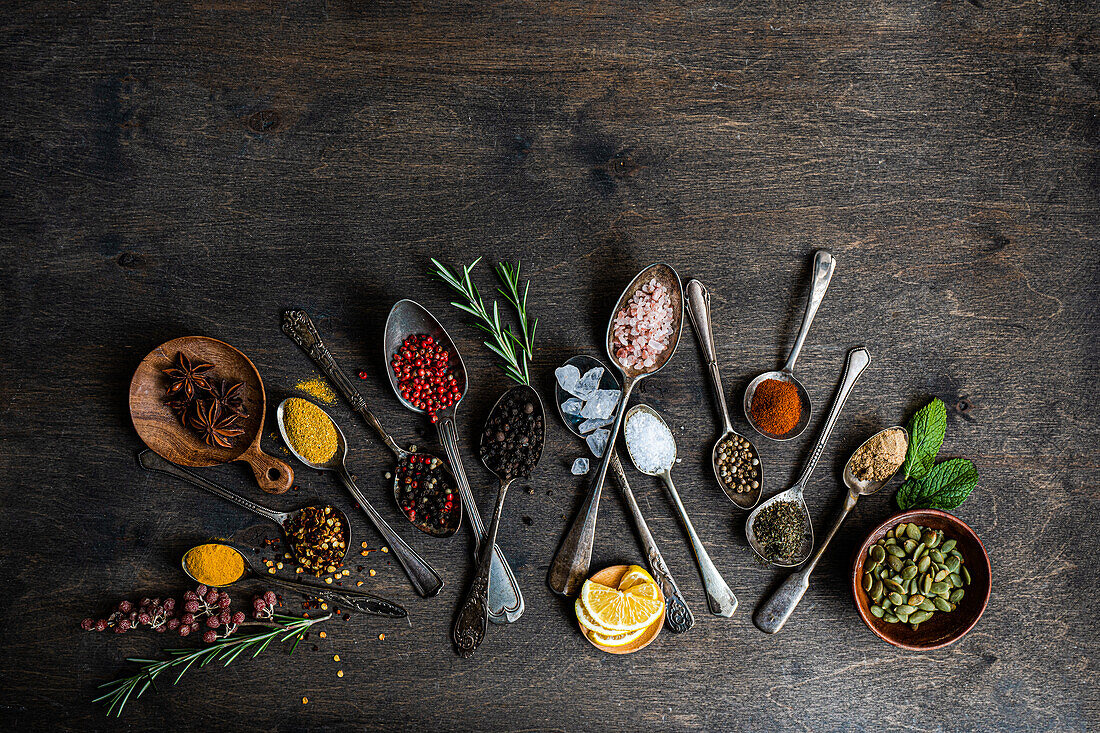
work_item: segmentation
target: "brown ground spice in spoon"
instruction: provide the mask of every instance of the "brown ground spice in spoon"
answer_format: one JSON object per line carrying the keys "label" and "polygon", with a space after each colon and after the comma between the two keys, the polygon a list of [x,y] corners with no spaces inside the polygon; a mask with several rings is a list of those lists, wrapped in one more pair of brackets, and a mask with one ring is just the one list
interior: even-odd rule
{"label": "brown ground spice in spoon", "polygon": [[796,386],[789,382],[773,379],[767,379],[760,383],[754,392],[750,406],[751,417],[756,424],[767,433],[780,436],[790,432],[797,425],[801,415],[801,405]]}

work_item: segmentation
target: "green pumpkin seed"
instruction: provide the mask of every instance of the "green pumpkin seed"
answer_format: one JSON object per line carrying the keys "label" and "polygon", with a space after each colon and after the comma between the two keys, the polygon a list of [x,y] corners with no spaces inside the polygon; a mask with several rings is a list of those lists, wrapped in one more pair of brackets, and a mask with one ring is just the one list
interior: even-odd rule
{"label": "green pumpkin seed", "polygon": [[923,595],[919,594],[913,594],[908,597],[907,602],[909,605],[918,606],[926,599]]}
{"label": "green pumpkin seed", "polygon": [[893,605],[888,598],[883,598],[880,603],[880,604],[884,609],[888,610],[892,609]]}
{"label": "green pumpkin seed", "polygon": [[901,572],[902,578],[906,581],[912,580],[918,573],[917,566],[909,565],[904,568]]}
{"label": "green pumpkin seed", "polygon": [[909,616],[910,623],[915,624],[920,624],[932,617],[933,613],[928,611],[918,610]]}
{"label": "green pumpkin seed", "polygon": [[893,612],[898,619],[903,623],[908,620],[908,615],[903,613],[899,612],[896,607]]}
{"label": "green pumpkin seed", "polygon": [[941,564],[946,560],[942,552],[938,550],[930,550],[929,555],[934,562]]}
{"label": "green pumpkin seed", "polygon": [[900,605],[905,603],[905,596],[902,595],[896,592],[892,592],[887,595],[887,597],[893,605]]}
{"label": "green pumpkin seed", "polygon": [[933,582],[930,589],[932,594],[939,596],[945,596],[949,594],[951,587],[947,582]]}
{"label": "green pumpkin seed", "polygon": [[872,576],[875,576],[881,568],[881,564],[872,562],[872,563],[865,565],[865,572],[872,574]]}
{"label": "green pumpkin seed", "polygon": [[922,537],[920,529],[917,525],[911,524],[906,527],[906,534],[911,540],[919,541]]}
{"label": "green pumpkin seed", "polygon": [[880,579],[875,579],[872,584],[869,594],[872,600],[877,603],[882,597],[884,593],[883,585]]}
{"label": "green pumpkin seed", "polygon": [[901,570],[904,566],[904,561],[899,557],[892,554],[886,558],[887,565],[896,572]]}
{"label": "green pumpkin seed", "polygon": [[958,588],[953,591],[949,594],[948,600],[950,603],[957,604],[961,601],[964,596],[965,592],[963,588]]}
{"label": "green pumpkin seed", "polygon": [[971,582],[971,576],[968,570],[965,565],[960,568],[963,581],[966,586],[969,586]]}
{"label": "green pumpkin seed", "polygon": [[895,545],[888,545],[886,548],[887,552],[896,557],[903,558],[905,557],[906,553],[902,548]]}
{"label": "green pumpkin seed", "polygon": [[924,544],[930,548],[936,547],[935,541],[935,533],[929,530],[924,532],[921,536],[920,539]]}
{"label": "green pumpkin seed", "polygon": [[884,587],[890,591],[899,593],[902,592],[902,588],[900,584],[892,578],[888,578],[883,580]]}
{"label": "green pumpkin seed", "polygon": [[917,607],[907,604],[895,605],[895,614],[900,616],[904,614],[907,616],[917,611]]}
{"label": "green pumpkin seed", "polygon": [[947,612],[950,608],[950,603],[945,599],[937,596],[932,599],[933,604],[935,608],[941,611]]}
{"label": "green pumpkin seed", "polygon": [[885,558],[885,551],[882,546],[875,544],[869,550],[869,555],[872,561],[876,563],[882,563]]}
{"label": "green pumpkin seed", "polygon": [[958,540],[951,539],[944,542],[940,549],[945,553],[950,553],[956,546]]}
{"label": "green pumpkin seed", "polygon": [[926,556],[927,548],[923,543],[917,544],[917,546],[912,555],[913,559],[917,560],[921,559]]}
{"label": "green pumpkin seed", "polygon": [[933,601],[926,598],[925,600],[918,604],[918,609],[926,611],[932,611],[936,610],[936,606],[934,605]]}
{"label": "green pumpkin seed", "polygon": [[877,605],[872,605],[869,610],[871,614],[877,618],[882,618],[885,612],[885,611],[881,606]]}
{"label": "green pumpkin seed", "polygon": [[905,535],[908,525],[903,522],[898,525],[894,528],[895,536],[899,537]]}
{"label": "green pumpkin seed", "polygon": [[897,616],[890,612],[885,612],[882,618],[884,622],[893,624],[900,622]]}
{"label": "green pumpkin seed", "polygon": [[898,544],[894,538],[888,538],[882,542],[882,546],[885,548]]}
{"label": "green pumpkin seed", "polygon": [[931,563],[931,560],[929,556],[921,557],[917,565],[918,572],[923,574],[927,571]]}
{"label": "green pumpkin seed", "polygon": [[952,556],[947,559],[946,563],[946,567],[953,573],[957,572],[962,563],[959,558]]}
{"label": "green pumpkin seed", "polygon": [[886,538],[889,539],[893,539],[895,536],[895,532],[892,528],[886,532]]}
{"label": "green pumpkin seed", "polygon": [[920,587],[921,593],[927,596],[930,592],[931,585],[933,581],[930,574],[925,574],[921,579]]}
{"label": "green pumpkin seed", "polygon": [[862,587],[865,592],[869,592],[873,584],[873,576],[869,573],[865,572],[862,577],[861,582]]}
{"label": "green pumpkin seed", "polygon": [[945,580],[949,576],[949,572],[946,568],[942,567],[938,570],[937,570],[933,577],[934,582],[940,582]]}
{"label": "green pumpkin seed", "polygon": [[961,588],[963,585],[962,579],[960,575],[956,573],[951,573],[948,577],[948,582],[955,588]]}
{"label": "green pumpkin seed", "polygon": [[914,540],[910,539],[905,539],[903,543],[902,542],[902,547],[906,554],[912,554],[916,548],[917,544]]}

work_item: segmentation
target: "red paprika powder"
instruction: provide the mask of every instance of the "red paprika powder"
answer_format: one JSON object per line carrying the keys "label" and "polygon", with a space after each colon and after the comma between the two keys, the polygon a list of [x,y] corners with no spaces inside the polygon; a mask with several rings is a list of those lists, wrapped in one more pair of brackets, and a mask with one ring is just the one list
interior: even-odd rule
{"label": "red paprika powder", "polygon": [[794,429],[798,423],[801,415],[801,405],[796,386],[792,383],[774,379],[767,379],[760,383],[755,390],[750,405],[750,414],[755,424],[766,433],[778,436],[784,435]]}

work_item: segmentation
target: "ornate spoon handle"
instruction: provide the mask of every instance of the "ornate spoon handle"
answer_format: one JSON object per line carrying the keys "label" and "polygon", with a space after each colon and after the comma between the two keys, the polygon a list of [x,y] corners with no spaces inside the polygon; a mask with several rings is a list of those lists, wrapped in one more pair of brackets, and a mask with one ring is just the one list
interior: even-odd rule
{"label": "ornate spoon handle", "polygon": [[643,545],[651,571],[661,589],[666,601],[666,623],[671,632],[680,633],[687,631],[694,625],[695,620],[671,574],[640,510],[626,476],[616,450],[612,458],[611,468],[623,492]]}
{"label": "ornate spoon handle", "polygon": [[405,618],[409,615],[403,607],[384,598],[359,591],[340,591],[305,583],[290,581],[265,574],[263,582],[290,588],[308,597],[319,597],[328,599],[352,610],[365,614],[395,618]]}
{"label": "ornate spoon handle", "polygon": [[470,657],[484,639],[488,623],[489,611],[488,597],[490,568],[504,502],[510,481],[501,481],[497,499],[485,544],[480,554],[477,572],[455,621],[452,634],[454,642],[460,655],[465,658]]}
{"label": "ornate spoon handle", "polygon": [[146,470],[168,474],[206,490],[222,498],[280,525],[286,520],[287,515],[262,506],[223,487],[191,472],[169,461],[150,449],[146,449],[140,452],[137,457],[139,465]]}

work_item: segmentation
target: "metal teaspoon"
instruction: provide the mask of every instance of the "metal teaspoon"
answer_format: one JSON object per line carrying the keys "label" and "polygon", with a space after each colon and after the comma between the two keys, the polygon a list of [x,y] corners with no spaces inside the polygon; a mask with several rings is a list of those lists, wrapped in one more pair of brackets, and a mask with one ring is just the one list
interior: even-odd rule
{"label": "metal teaspoon", "polygon": [[[461,357],[453,341],[435,317],[420,304],[408,298],[395,303],[389,314],[385,325],[384,338],[386,372],[391,386],[400,403],[417,414],[426,414],[401,396],[395,375],[389,367],[390,358],[409,335],[427,333],[450,352],[450,362],[463,397],[468,388],[467,374]],[[445,410],[439,412],[436,426],[447,455],[474,538],[473,554],[476,562],[485,539],[486,531],[466,475],[459,450],[455,416],[460,400]],[[502,551],[494,545],[489,587],[490,620],[495,623],[512,623],[522,615],[526,606],[514,575]]]}
{"label": "metal teaspoon", "polygon": [[[749,545],[760,558],[778,567],[790,568],[798,566],[808,558],[813,548],[814,540],[812,523],[803,495],[804,490],[835,426],[844,405],[857,380],[870,362],[869,352],[860,346],[851,350],[848,354],[840,385],[817,442],[800,477],[790,488],[773,496],[758,507],[748,516],[745,526],[746,535]],[[758,515],[769,506],[781,501],[796,502],[803,516],[804,535],[802,544],[797,554],[789,558],[772,559],[767,557],[755,537],[753,527]]]}
{"label": "metal teaspoon", "polygon": [[[484,639],[488,623],[488,598],[493,549],[495,545],[504,502],[508,488],[515,479],[527,479],[530,473],[521,470],[515,473],[507,468],[508,461],[502,460],[503,466],[493,469],[482,445],[481,462],[499,479],[499,487],[494,510],[486,539],[477,563],[477,571],[455,620],[452,631],[452,637],[460,655],[465,658],[470,657]],[[545,434],[545,417],[543,404],[537,393],[529,385],[518,385],[508,390],[498,399],[486,421],[486,426],[502,410],[515,399],[525,399],[534,409],[532,414],[541,420],[541,427],[531,438],[534,461],[531,468],[536,464],[541,456]]]}
{"label": "metal teaspoon", "polygon": [[[381,423],[367,407],[366,400],[338,365],[308,315],[303,310],[286,310],[283,316],[282,331],[302,349],[318,368],[368,424],[380,437],[382,441],[397,457],[399,466],[407,460],[413,453],[402,448],[383,427]],[[462,522],[463,508],[460,500],[457,511],[451,513],[445,526],[439,531],[434,531],[427,523],[414,521],[402,510],[403,515],[416,527],[427,534],[437,537],[450,537],[458,531]],[[399,473],[394,469],[393,496],[400,509]],[[442,467],[448,475],[453,476],[445,461],[441,461]],[[420,450],[416,455],[437,458]]]}
{"label": "metal teaspoon", "polygon": [[[610,464],[625,498],[646,554],[648,565],[666,600],[666,625],[672,633],[682,633],[693,627],[695,619],[673,578],[636,501],[615,448],[609,445],[608,450],[615,451]],[[560,416],[569,430],[583,440],[585,436],[579,432],[579,426],[584,418],[567,414],[562,409],[563,403],[573,397],[555,381],[555,398]],[[600,361],[587,355],[577,355],[566,361],[566,365],[576,366],[582,375],[594,367],[604,367]],[[598,389],[621,389],[613,372],[605,368]]]}
{"label": "metal teaspoon", "polygon": [[[286,525],[298,518],[308,506],[289,512],[279,512],[254,502],[185,469],[169,461],[150,449],[146,449],[138,454],[137,459],[140,466],[146,470],[168,474],[197,486],[277,524],[284,533],[285,543],[294,555],[298,563],[302,565],[302,559],[298,554],[295,545],[286,538]],[[331,507],[344,528],[345,544],[343,560],[352,544],[351,526],[345,514],[338,507]]]}
{"label": "metal teaspoon", "polygon": [[[285,587],[310,598],[323,598],[361,613],[396,618],[405,618],[409,615],[403,607],[385,598],[361,591],[345,590],[336,590],[307,583],[281,578],[271,574],[261,572],[256,569],[260,564],[260,557],[253,549],[237,543],[223,540],[212,540],[209,544],[220,544],[229,547],[237,552],[244,561],[245,571],[243,575],[228,585],[232,585],[251,575],[261,579],[268,584]],[[184,559],[187,555],[186,551],[180,561],[185,573],[197,582],[202,582],[191,574]]]}
{"label": "metal teaspoon", "polygon": [[[750,510],[758,503],[763,487],[763,464],[755,445],[735,431],[731,421],[719,370],[711,319],[710,293],[700,281],[693,279],[686,284],[686,293],[688,312],[707,362],[708,370],[719,408],[724,432],[712,449],[712,466],[716,478],[725,495],[740,509]],[[738,492],[721,479],[719,461],[719,447],[730,438],[745,440],[748,444],[749,452],[757,462],[758,472],[755,489],[750,484],[748,491]]]}
{"label": "metal teaspoon", "polygon": [[338,424],[325,412],[326,418],[331,421],[338,439],[338,447],[332,457],[324,464],[316,464],[307,460],[297,452],[287,434],[285,423],[285,405],[289,399],[304,399],[293,397],[282,401],[277,407],[277,422],[284,442],[295,457],[309,467],[324,471],[334,471],[382,536],[386,539],[417,593],[425,598],[437,595],[445,583],[432,567],[411,548],[392,528],[369,502],[355,483],[346,467],[347,441]]}
{"label": "metal teaspoon", "polygon": [[[843,505],[826,537],[806,566],[791,575],[773,591],[771,595],[757,607],[753,617],[755,625],[762,631],[770,634],[778,632],[790,618],[809,586],[809,578],[829,544],[850,512],[855,507],[859,496],[874,494],[888,484],[902,464],[886,479],[876,482],[859,480],[852,474],[850,457],[843,470],[843,480],[848,490],[845,496]],[[907,431],[900,426],[893,426],[877,433],[862,444],[860,448],[889,430],[900,430],[905,436],[907,447],[909,437]]]}
{"label": "metal teaspoon", "polygon": [[[817,311],[829,286],[835,267],[835,260],[830,253],[824,250],[817,250],[814,257],[811,288],[802,322],[794,345],[784,366],[779,370],[762,373],[752,380],[746,388],[743,401],[743,409],[749,424],[763,436],[780,441],[787,441],[799,436],[805,429],[810,419],[812,407],[806,388],[793,376],[793,369],[803,346]],[[782,435],[775,435],[763,430],[752,418],[750,407],[757,387],[763,382],[770,379],[790,383],[796,387],[801,407],[799,421],[791,431]]]}
{"label": "metal teaspoon", "polygon": [[[568,596],[576,595],[588,574],[594,542],[599,500],[614,451],[610,449],[615,445],[632,391],[639,382],[661,370],[668,363],[676,349],[683,326],[683,290],[678,274],[668,264],[658,263],[649,266],[636,275],[620,296],[612,312],[605,339],[605,346],[609,359],[623,376],[623,390],[596,478],[560,546],[552,559],[547,580],[549,586],[555,593]],[[640,288],[655,277],[670,293],[673,319],[673,329],[668,345],[657,357],[653,366],[642,369],[626,368],[615,358],[614,323],[619,312]]]}
{"label": "metal teaspoon", "polygon": [[628,439],[627,449],[636,468],[644,474],[661,477],[689,537],[706,592],[709,611],[716,616],[731,617],[739,604],[736,596],[728,586],[713,563],[695,530],[671,478],[671,469],[675,462],[675,440],[664,419],[652,408],[644,404],[639,404],[629,410],[624,421],[627,426],[639,412],[644,412],[658,419],[668,432],[674,446],[672,464],[654,471],[646,471],[641,467]]}

